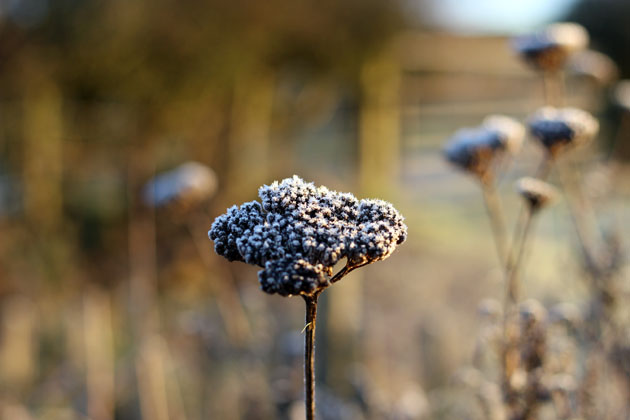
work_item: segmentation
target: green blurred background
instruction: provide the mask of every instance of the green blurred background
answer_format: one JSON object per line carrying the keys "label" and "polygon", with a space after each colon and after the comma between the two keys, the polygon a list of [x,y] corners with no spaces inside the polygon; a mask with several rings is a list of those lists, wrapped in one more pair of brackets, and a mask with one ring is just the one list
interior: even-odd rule
{"label": "green blurred background", "polygon": [[[509,51],[509,36],[558,19],[578,20],[591,31],[593,47],[610,55],[619,64],[621,77],[630,77],[629,3],[622,1],[529,1],[347,0],[339,1],[231,0],[0,0],[0,418],[10,420],[47,419],[137,420],[256,419],[299,419],[302,414],[301,337],[303,314],[302,300],[269,296],[258,290],[255,268],[218,259],[205,235],[214,217],[233,204],[256,199],[257,186],[295,174],[339,190],[391,200],[409,221],[409,240],[387,261],[359,270],[325,293],[318,336],[318,405],[323,419],[362,419],[463,418],[454,406],[469,404],[466,396],[453,389],[451,376],[471,359],[478,326],[474,309],[484,297],[501,297],[501,281],[481,199],[473,182],[442,163],[441,145],[458,127],[477,124],[489,112],[523,118],[544,103],[539,79]],[[567,274],[579,270],[569,221],[562,206],[541,220],[525,286],[526,294],[549,300],[578,299],[584,289]],[[198,208],[175,211],[149,208],[141,202],[141,188],[154,175],[191,160],[210,166],[218,176],[218,194]],[[600,154],[619,132],[607,85],[582,75],[568,75],[568,102],[603,116]],[[602,208],[609,219],[623,221],[624,175],[611,188],[617,198]],[[533,171],[541,151],[528,144],[508,179]],[[513,220],[518,204],[508,181],[501,186]]]}

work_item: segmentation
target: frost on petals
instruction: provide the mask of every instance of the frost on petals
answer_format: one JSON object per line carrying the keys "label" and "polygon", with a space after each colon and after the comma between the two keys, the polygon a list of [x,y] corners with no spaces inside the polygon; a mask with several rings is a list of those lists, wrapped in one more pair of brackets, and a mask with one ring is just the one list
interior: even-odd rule
{"label": "frost on petals", "polygon": [[306,182],[296,176],[259,188],[261,203],[255,202],[245,203],[239,207],[233,206],[215,220],[208,236],[214,241],[216,252],[231,261],[241,261],[262,267],[259,276],[261,287],[265,292],[283,295],[310,294],[328,286],[333,266],[346,257],[349,265],[362,265],[387,258],[406,239],[407,229],[402,216],[390,203],[380,200],[359,200],[351,194],[338,192]]}

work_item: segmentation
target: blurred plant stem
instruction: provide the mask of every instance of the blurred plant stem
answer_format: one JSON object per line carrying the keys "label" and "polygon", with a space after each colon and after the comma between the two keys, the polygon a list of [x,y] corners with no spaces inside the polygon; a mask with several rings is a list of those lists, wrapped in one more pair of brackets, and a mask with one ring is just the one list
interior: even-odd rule
{"label": "blurred plant stem", "polygon": [[545,104],[548,106],[559,107],[564,106],[565,98],[564,75],[562,71],[544,71],[542,77],[544,92]]}
{"label": "blurred plant stem", "polygon": [[496,190],[496,184],[492,181],[486,181],[482,180],[481,185],[485,206],[491,226],[498,257],[501,266],[505,266],[507,263],[507,240],[505,218],[501,202]]}
{"label": "blurred plant stem", "polygon": [[83,297],[83,329],[85,348],[88,416],[94,420],[113,420],[115,403],[114,398],[114,356],[111,303],[109,294],[95,286],[88,286]]}
{"label": "blurred plant stem", "polygon": [[320,292],[317,292],[312,295],[303,295],[306,305],[305,328],[304,368],[305,394],[305,410],[306,420],[313,420],[315,417],[315,357],[314,353],[315,341],[315,334],[317,310],[317,303]]}
{"label": "blurred plant stem", "polygon": [[148,171],[142,157],[146,150],[130,153],[128,172],[129,225],[128,229],[129,247],[128,245],[130,278],[129,302],[131,321],[135,343],[135,365],[142,418],[154,420],[185,420],[186,417],[180,399],[181,395],[177,382],[166,377],[166,368],[168,360],[167,342],[162,338],[157,299],[157,277],[155,211],[152,207],[143,206],[138,203],[137,194],[142,180],[147,178]]}
{"label": "blurred plant stem", "polygon": [[565,164],[558,165],[556,170],[560,184],[564,192],[569,210],[577,235],[586,268],[593,281],[600,282],[602,259],[603,255],[598,255],[598,249],[602,248],[601,233],[597,224],[597,219],[592,205],[586,197],[583,191],[576,171],[570,166],[568,166],[569,162],[562,162]]}
{"label": "blurred plant stem", "polygon": [[[23,130],[24,134],[24,166],[23,181],[24,209],[27,219],[42,233],[50,233],[61,226],[62,210],[62,195],[63,152],[62,141],[63,135],[62,94],[54,82],[47,80],[39,80],[29,86],[24,101]],[[44,79],[47,77],[39,75],[38,79]]]}
{"label": "blurred plant stem", "polygon": [[231,271],[215,257],[215,253],[209,249],[207,236],[201,232],[207,232],[207,217],[202,212],[187,218],[186,226],[199,255],[209,272],[217,272],[216,278],[210,279],[209,283],[215,293],[217,305],[227,334],[232,344],[237,345],[243,345],[251,339],[251,327],[242,303]]}

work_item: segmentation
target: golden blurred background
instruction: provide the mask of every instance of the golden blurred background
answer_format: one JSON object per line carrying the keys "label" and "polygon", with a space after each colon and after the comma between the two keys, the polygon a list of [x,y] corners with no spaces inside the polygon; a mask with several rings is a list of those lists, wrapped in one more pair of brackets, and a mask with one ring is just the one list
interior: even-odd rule
{"label": "golden blurred background", "polygon": [[[619,66],[618,77],[630,78],[630,9],[625,1],[531,1],[345,0],[341,1],[165,0],[0,0],[0,419],[95,420],[299,419],[303,416],[301,362],[302,301],[263,294],[258,288],[255,268],[217,258],[206,235],[213,219],[231,205],[255,199],[258,186],[296,174],[319,185],[392,201],[407,219],[410,239],[388,260],[354,273],[323,296],[318,342],[318,402],[322,419],[377,419],[474,418],[472,400],[451,384],[455,372],[470,361],[479,327],[475,307],[486,297],[500,298],[502,285],[482,201],[472,182],[445,165],[440,151],[444,142],[458,127],[476,125],[486,114],[501,113],[522,119],[544,103],[540,80],[510,51],[510,36],[558,19],[581,22],[591,33],[592,47],[609,55]],[[561,205],[539,222],[537,245],[530,254],[524,294],[548,301],[579,300],[585,288],[571,277],[580,270],[570,222]],[[215,172],[219,191],[200,205],[156,209],[143,201],[143,187],[155,176],[188,161],[203,163]],[[610,83],[576,71],[567,75],[568,102],[602,117],[601,143],[590,159],[594,169],[615,138],[625,141],[630,132],[618,128],[622,113],[611,104]],[[620,173],[601,209],[606,220],[628,233],[625,166],[620,163]],[[540,150],[527,145],[508,179],[532,172]],[[517,201],[509,181],[501,184],[510,217],[516,218]],[[627,141],[615,149],[621,161],[630,154]]]}

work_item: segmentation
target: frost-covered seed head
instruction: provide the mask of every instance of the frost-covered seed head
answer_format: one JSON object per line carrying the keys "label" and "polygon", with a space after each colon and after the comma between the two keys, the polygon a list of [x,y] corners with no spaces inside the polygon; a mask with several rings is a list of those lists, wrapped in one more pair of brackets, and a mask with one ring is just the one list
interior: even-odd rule
{"label": "frost-covered seed head", "polygon": [[525,127],[518,121],[512,118],[502,115],[488,115],[483,121],[481,125],[491,131],[497,132],[502,143],[502,148],[512,155],[516,154],[519,151],[525,136]]}
{"label": "frost-covered seed head", "polygon": [[244,261],[251,258],[248,255],[244,256],[238,251],[237,240],[254,235],[254,228],[260,225],[264,222],[264,218],[260,204],[256,202],[251,202],[243,204],[239,207],[235,206],[230,207],[226,213],[216,218],[212,225],[208,234],[209,238],[215,242],[215,251],[220,255],[231,261]]}
{"label": "frost-covered seed head", "polygon": [[206,166],[196,162],[187,162],[171,170],[158,175],[151,179],[145,186],[143,190],[143,199],[146,204],[153,207],[160,207],[173,204],[188,205],[193,205],[204,200],[211,198],[216,192],[218,183],[216,175],[213,170]]}
{"label": "frost-covered seed head", "polygon": [[496,131],[482,127],[471,129],[462,129],[456,132],[449,140],[443,150],[446,159],[452,164],[481,178],[486,177],[491,167],[493,159],[497,153],[503,150],[505,145],[500,134]]}
{"label": "frost-covered seed head", "polygon": [[571,54],[584,49],[588,46],[589,39],[587,31],[580,25],[573,23],[557,23],[548,26],[542,30],[534,33],[515,37],[512,44],[518,54],[530,65],[536,69],[546,71],[556,71],[563,68],[568,58]]}
{"label": "frost-covered seed head", "polygon": [[557,189],[551,185],[543,181],[529,177],[523,177],[518,180],[516,184],[516,190],[526,201],[532,210],[535,211],[546,206],[552,201],[553,201],[558,194]]}
{"label": "frost-covered seed head", "polygon": [[536,139],[553,155],[555,155],[568,146],[577,146],[585,144],[591,141],[595,136],[599,129],[599,123],[592,115],[585,111],[574,108],[562,108],[544,107],[535,112],[529,119],[528,124],[531,135]]}
{"label": "frost-covered seed head", "polygon": [[546,321],[547,312],[545,308],[539,301],[533,299],[529,299],[519,304],[519,312],[521,319],[524,323],[537,323]]}
{"label": "frost-covered seed head", "polygon": [[308,261],[301,259],[301,255],[298,254],[274,260],[270,260],[265,263],[265,269],[258,273],[259,280],[262,290],[271,294],[277,293],[283,296],[297,295],[302,293],[309,294],[328,285],[328,278],[326,270],[322,264],[311,265]]}
{"label": "frost-covered seed head", "polygon": [[295,176],[261,187],[259,193],[262,203],[255,202],[247,203],[239,208],[235,206],[216,219],[208,235],[214,241],[216,252],[232,261],[241,261],[265,268],[258,274],[263,291],[284,295],[309,294],[326,287],[333,266],[345,257],[351,266],[385,259],[406,239],[407,230],[402,217],[390,203],[380,200],[358,200],[351,194],[337,192],[306,182]]}

